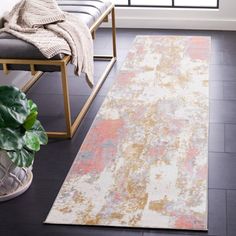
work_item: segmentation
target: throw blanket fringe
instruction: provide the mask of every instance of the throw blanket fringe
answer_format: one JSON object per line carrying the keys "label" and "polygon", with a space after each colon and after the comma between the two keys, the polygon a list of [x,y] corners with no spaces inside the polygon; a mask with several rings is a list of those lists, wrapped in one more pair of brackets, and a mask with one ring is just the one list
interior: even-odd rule
{"label": "throw blanket fringe", "polygon": [[75,67],[75,74],[79,76],[83,71],[86,75],[86,80],[91,88],[93,85],[93,41],[89,29],[79,18],[72,14],[62,11],[55,0],[23,0],[16,4],[8,15],[4,17],[6,22],[3,29],[0,30],[0,32],[6,32],[12,34],[18,38],[30,43],[37,47],[44,56],[49,59],[60,53],[72,56],[71,62]]}

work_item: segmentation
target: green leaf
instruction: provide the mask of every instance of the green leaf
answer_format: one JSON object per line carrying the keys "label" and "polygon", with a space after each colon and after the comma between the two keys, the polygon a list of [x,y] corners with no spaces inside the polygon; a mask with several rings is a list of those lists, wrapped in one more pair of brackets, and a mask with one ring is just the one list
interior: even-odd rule
{"label": "green leaf", "polygon": [[38,109],[36,104],[31,100],[28,100],[28,109],[30,112],[30,113],[26,119],[23,125],[26,130],[28,130],[32,128],[37,118],[38,113]]}
{"label": "green leaf", "polygon": [[25,134],[21,132],[20,129],[2,128],[0,128],[0,149],[7,150],[11,150],[20,149],[23,147],[24,143],[24,138],[23,140],[24,135]]}
{"label": "green leaf", "polygon": [[26,130],[28,130],[32,128],[37,118],[38,112],[36,111],[31,112],[30,114],[25,121],[23,125]]}
{"label": "green leaf", "polygon": [[9,151],[7,152],[8,156],[15,165],[21,167],[27,167],[31,166],[34,158],[35,152],[30,151],[24,148],[23,149],[14,151]]}
{"label": "green leaf", "polygon": [[27,148],[33,151],[39,151],[40,149],[40,141],[38,135],[36,133],[29,131],[27,131],[24,137],[25,141],[25,144]]}
{"label": "green leaf", "polygon": [[28,132],[34,133],[39,139],[40,144],[43,145],[47,144],[48,142],[48,137],[44,129],[41,124],[37,119],[34,125]]}
{"label": "green leaf", "polygon": [[0,86],[0,128],[10,127],[12,128],[16,128],[23,124],[29,114],[28,108],[28,104],[27,99],[25,94],[18,89],[14,87],[10,86]]}
{"label": "green leaf", "polygon": [[28,108],[32,114],[32,112],[37,112],[38,110],[37,106],[33,101],[29,99],[28,102]]}

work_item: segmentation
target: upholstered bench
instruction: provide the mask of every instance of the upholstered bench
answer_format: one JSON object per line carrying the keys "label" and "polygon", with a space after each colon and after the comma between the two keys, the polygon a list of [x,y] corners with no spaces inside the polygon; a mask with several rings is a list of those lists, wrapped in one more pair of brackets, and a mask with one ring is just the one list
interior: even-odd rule
{"label": "upholstered bench", "polygon": [[64,101],[64,106],[66,125],[66,132],[48,132],[48,137],[54,137],[71,138],[88,110],[92,102],[106,78],[110,71],[116,60],[116,42],[115,19],[115,13],[114,4],[107,0],[58,0],[57,2],[62,10],[75,14],[84,22],[87,24],[94,39],[95,37],[95,32],[102,22],[108,22],[108,17],[111,13],[112,25],[112,41],[113,47],[111,55],[94,56],[94,60],[102,60],[108,61],[108,65],[100,78],[94,87],[88,99],[75,120],[72,125],[71,117],[69,95],[67,76],[67,64],[72,60],[70,56],[61,54],[57,55],[50,59],[46,59],[42,53],[34,46],[7,33],[0,33],[0,70],[3,70],[6,75],[11,70],[31,71],[32,78],[21,90],[26,91],[39,79],[43,72],[49,72],[60,71],[61,73],[62,86]]}

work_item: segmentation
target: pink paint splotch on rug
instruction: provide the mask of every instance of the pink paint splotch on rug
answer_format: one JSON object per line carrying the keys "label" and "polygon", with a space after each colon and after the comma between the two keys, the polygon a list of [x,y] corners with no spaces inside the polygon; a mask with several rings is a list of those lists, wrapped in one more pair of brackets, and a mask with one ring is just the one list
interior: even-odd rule
{"label": "pink paint splotch on rug", "polygon": [[98,113],[84,141],[47,218],[46,223],[132,227],[165,228],[175,229],[206,230],[207,226],[208,130],[208,79],[210,47],[210,37],[180,36],[137,36],[135,41],[115,82]]}

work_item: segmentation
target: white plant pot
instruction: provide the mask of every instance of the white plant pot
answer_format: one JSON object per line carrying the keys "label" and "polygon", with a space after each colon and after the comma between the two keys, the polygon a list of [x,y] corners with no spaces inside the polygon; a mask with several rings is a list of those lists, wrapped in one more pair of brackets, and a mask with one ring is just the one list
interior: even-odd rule
{"label": "white plant pot", "polygon": [[32,167],[26,168],[17,167],[8,157],[6,151],[2,150],[0,150],[0,202],[3,201],[9,200],[18,196],[25,192],[28,189],[32,182],[33,176],[32,171]]}

